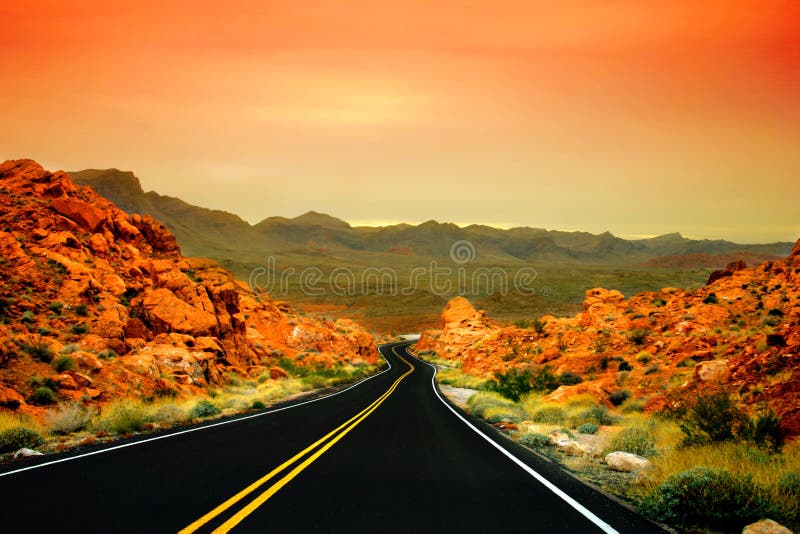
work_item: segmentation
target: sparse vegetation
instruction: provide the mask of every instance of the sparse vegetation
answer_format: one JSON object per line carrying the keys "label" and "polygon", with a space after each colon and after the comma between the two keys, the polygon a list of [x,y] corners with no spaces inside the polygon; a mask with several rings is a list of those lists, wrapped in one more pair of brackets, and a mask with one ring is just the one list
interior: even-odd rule
{"label": "sparse vegetation", "polygon": [[0,454],[12,452],[22,448],[35,448],[43,444],[45,440],[41,433],[32,428],[24,426],[15,426],[0,430]]}
{"label": "sparse vegetation", "polygon": [[18,345],[21,350],[35,359],[44,363],[50,363],[53,359],[54,353],[50,345],[42,341],[41,341],[31,343],[25,342],[18,342]]}
{"label": "sparse vegetation", "polygon": [[54,391],[51,387],[45,386],[41,386],[35,389],[31,397],[31,401],[35,404],[42,405],[46,405],[53,404],[56,400],[56,395]]}
{"label": "sparse vegetation", "polygon": [[81,430],[87,427],[94,414],[93,411],[88,409],[78,402],[71,402],[59,406],[54,410],[49,411],[45,416],[45,423],[50,432],[57,434],[67,434]]}
{"label": "sparse vegetation", "polygon": [[206,400],[201,400],[192,408],[191,413],[192,418],[205,418],[214,416],[220,414],[221,410],[210,401]]}
{"label": "sparse vegetation", "polygon": [[69,355],[62,355],[64,354],[58,356],[53,359],[52,364],[53,368],[59,373],[61,373],[65,371],[75,369],[76,363],[73,357]]}
{"label": "sparse vegetation", "polygon": [[653,455],[655,451],[655,440],[651,433],[646,430],[635,427],[620,430],[613,439],[608,447],[608,452],[618,451],[622,451],[638,455],[644,457],[649,457]]}

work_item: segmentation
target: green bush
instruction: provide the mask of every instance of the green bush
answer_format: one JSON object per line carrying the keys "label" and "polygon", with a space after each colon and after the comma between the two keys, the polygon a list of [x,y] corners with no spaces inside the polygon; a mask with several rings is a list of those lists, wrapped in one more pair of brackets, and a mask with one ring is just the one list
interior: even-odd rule
{"label": "green bush", "polygon": [[618,367],[618,371],[631,371],[633,368],[631,364],[624,360],[623,360],[619,362]]}
{"label": "green bush", "polygon": [[80,323],[71,326],[70,330],[72,334],[80,335],[85,334],[89,332],[89,328],[86,324]]}
{"label": "green bush", "polygon": [[207,400],[201,400],[192,408],[191,413],[192,418],[204,418],[209,417],[220,414],[221,410],[211,402]]}
{"label": "green bush", "polygon": [[632,342],[637,345],[643,344],[650,332],[648,329],[641,328],[630,330],[627,334],[628,339]]}
{"label": "green bush", "polygon": [[546,423],[559,424],[564,422],[566,416],[564,410],[557,406],[545,406],[532,413],[532,421],[540,423]]}
{"label": "green bush", "polygon": [[707,296],[704,298],[703,303],[708,304],[716,304],[718,303],[718,299],[715,293],[712,292]]}
{"label": "green bush", "polygon": [[752,442],[759,446],[775,452],[780,451],[784,443],[785,437],[785,433],[781,426],[781,419],[772,411],[770,410],[757,415],[755,418],[745,420],[739,430],[738,437]]}
{"label": "green bush", "polygon": [[550,441],[547,435],[537,433],[526,433],[520,437],[518,441],[523,445],[532,448],[540,448],[545,447],[550,445]]}
{"label": "green bush", "polygon": [[21,350],[35,359],[45,363],[50,363],[54,356],[54,352],[47,343],[40,341],[32,343],[22,342],[18,342],[18,345]]}
{"label": "green bush", "polygon": [[666,305],[666,300],[665,300],[661,298],[656,298],[658,299],[654,299],[651,303],[654,307],[662,307]]}
{"label": "green bush", "polygon": [[55,301],[56,302],[52,302],[48,305],[48,309],[53,312],[57,314],[61,313],[63,308],[63,304],[61,302]]}
{"label": "green bush", "polygon": [[32,395],[31,399],[34,404],[45,405],[53,404],[56,399],[56,395],[53,389],[49,387],[45,386],[41,386],[36,389]]}
{"label": "green bush", "polygon": [[84,317],[88,316],[88,309],[86,305],[84,304],[80,304],[74,307],[74,309],[77,316]]}
{"label": "green bush", "polygon": [[266,408],[266,405],[261,401],[255,400],[257,401],[253,401],[251,405],[251,409],[256,410],[262,410]]}
{"label": "green bush", "polygon": [[791,498],[798,500],[800,500],[800,473],[789,472],[783,475],[778,483],[778,491]]}
{"label": "green bush", "polygon": [[[609,396],[609,400],[614,406],[618,406],[627,400],[630,396],[630,392],[626,390],[619,390],[612,392]],[[620,366],[620,370],[624,370]]]}
{"label": "green bush", "polygon": [[672,475],[645,497],[641,505],[642,512],[654,519],[683,528],[707,528],[715,531],[740,532],[745,525],[781,513],[771,505],[764,489],[754,483],[750,476],[735,475],[725,470],[703,467],[696,467],[689,470]]}
{"label": "green bush", "polygon": [[20,322],[24,324],[29,324],[34,323],[36,319],[35,315],[32,311],[28,310],[23,313],[20,318]]}
{"label": "green bush", "polygon": [[598,426],[592,423],[587,422],[581,425],[577,428],[578,432],[584,434],[596,434],[599,430]]}
{"label": "green bush", "polygon": [[104,360],[111,360],[117,357],[118,355],[114,349],[107,349],[103,350],[97,354],[97,357]]}
{"label": "green bush", "polygon": [[600,405],[596,405],[582,412],[579,416],[580,421],[587,423],[592,423],[599,426],[605,426],[614,424],[614,420],[605,407]]}
{"label": "green bush", "polygon": [[727,392],[720,392],[698,397],[696,404],[690,408],[678,423],[685,436],[682,445],[696,445],[733,440],[739,432],[742,425],[746,423],[746,417],[738,407]]}
{"label": "green bush", "polygon": [[58,355],[52,362],[53,367],[57,372],[61,373],[68,370],[74,369],[76,363],[73,357],[68,355]]}
{"label": "green bush", "polygon": [[533,374],[529,371],[519,371],[515,367],[504,373],[495,373],[494,379],[490,384],[490,389],[514,401],[518,401],[521,395],[529,392],[533,389],[531,383]]}
{"label": "green bush", "polygon": [[541,335],[543,333],[547,323],[539,318],[536,318],[532,321],[531,326],[533,327],[537,334]]}
{"label": "green bush", "polygon": [[630,453],[645,457],[649,457],[653,455],[655,450],[655,441],[652,435],[647,431],[643,429],[633,427],[621,430],[613,439],[608,448],[611,451],[621,451]]}
{"label": "green bush", "polygon": [[28,427],[17,426],[0,431],[0,454],[11,452],[24,448],[34,448],[44,444],[46,439],[37,431]]}
{"label": "green bush", "polygon": [[582,382],[582,378],[578,375],[570,371],[565,371],[558,376],[558,380],[561,385],[565,385],[567,386],[571,385],[575,385]]}

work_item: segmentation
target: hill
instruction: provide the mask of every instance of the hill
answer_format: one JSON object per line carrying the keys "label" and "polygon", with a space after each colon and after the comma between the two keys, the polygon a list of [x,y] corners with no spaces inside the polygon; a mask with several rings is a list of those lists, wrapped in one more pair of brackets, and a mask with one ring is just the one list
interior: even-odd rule
{"label": "hill", "polygon": [[146,399],[206,394],[209,390],[260,376],[268,381],[288,374],[280,366],[339,369],[347,365],[365,365],[377,362],[377,352],[371,336],[349,321],[330,322],[296,314],[287,304],[254,294],[214,261],[183,257],[174,235],[162,223],[139,211],[149,211],[169,216],[175,225],[179,213],[213,213],[212,221],[197,221],[185,227],[196,233],[217,223],[228,229],[244,224],[234,216],[193,207],[176,199],[141,193],[137,179],[130,173],[92,171],[97,188],[114,193],[132,214],[128,214],[90,188],[76,186],[65,172],[50,173],[31,160],[15,160],[0,164],[0,357],[0,407],[41,416],[47,404],[70,400],[89,406],[104,405],[122,398]]}

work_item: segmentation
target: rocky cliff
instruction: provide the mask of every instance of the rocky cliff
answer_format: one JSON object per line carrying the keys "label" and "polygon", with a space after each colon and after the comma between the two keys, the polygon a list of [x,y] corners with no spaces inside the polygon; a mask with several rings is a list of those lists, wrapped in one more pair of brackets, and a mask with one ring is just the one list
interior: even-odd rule
{"label": "rocky cliff", "polygon": [[727,388],[754,411],[771,408],[781,417],[784,428],[792,435],[800,435],[800,240],[789,257],[747,269],[745,262],[733,262],[724,269],[713,273],[706,287],[692,291],[668,288],[627,298],[618,291],[599,288],[587,290],[582,313],[570,318],[543,317],[529,328],[497,327],[460,297],[449,303],[443,315],[441,329],[424,333],[417,348],[435,351],[442,357],[460,361],[467,373],[485,376],[515,368],[536,370],[548,365],[554,374],[574,373],[583,380],[577,385],[563,385],[550,394],[550,400],[560,400],[578,394],[593,394],[599,401],[609,403],[612,394],[623,391],[646,402],[647,411],[674,409],[705,390]]}
{"label": "rocky cliff", "polygon": [[[77,187],[65,172],[48,172],[32,160],[15,160],[0,166],[0,406],[32,413],[42,410],[29,403],[36,380],[47,379],[56,385],[59,397],[100,403],[124,396],[146,396],[200,392],[208,386],[224,383],[229,373],[252,376],[267,371],[278,377],[284,372],[276,366],[282,358],[295,359],[298,365],[334,366],[345,363],[376,363],[378,354],[372,337],[350,321],[331,322],[298,315],[286,304],[252,293],[215,262],[183,257],[174,236],[160,223],[149,216],[129,215],[88,187]],[[78,368],[55,370],[51,360],[59,354],[69,354]]]}

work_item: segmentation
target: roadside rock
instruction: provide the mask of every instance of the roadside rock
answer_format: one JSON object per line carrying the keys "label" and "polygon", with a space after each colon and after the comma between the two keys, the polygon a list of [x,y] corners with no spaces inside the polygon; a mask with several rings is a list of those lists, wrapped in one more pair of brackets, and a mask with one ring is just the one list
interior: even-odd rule
{"label": "roadside rock", "polygon": [[792,534],[792,531],[773,520],[769,519],[764,519],[746,526],[745,526],[741,534]]}
{"label": "roadside rock", "polygon": [[13,456],[14,459],[18,459],[28,457],[37,456],[41,456],[44,454],[33,449],[25,448],[21,448],[14,453]]}
{"label": "roadside rock", "polygon": [[555,445],[558,450],[563,453],[573,456],[581,456],[587,453],[588,449],[574,440],[568,439],[558,441]]}
{"label": "roadside rock", "polygon": [[630,472],[649,468],[652,464],[648,459],[628,452],[617,451],[608,454],[605,458],[606,464],[612,469],[616,471],[626,472]]}

